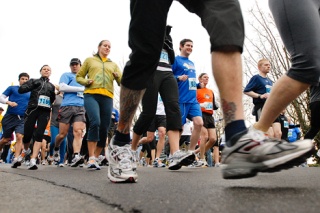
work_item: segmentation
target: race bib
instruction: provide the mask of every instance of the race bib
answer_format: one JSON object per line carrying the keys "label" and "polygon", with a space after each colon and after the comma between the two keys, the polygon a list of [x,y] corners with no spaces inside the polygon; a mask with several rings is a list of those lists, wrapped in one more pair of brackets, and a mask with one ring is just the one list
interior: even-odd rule
{"label": "race bib", "polygon": [[160,57],[160,62],[167,63],[165,64],[169,64],[169,60],[168,53],[166,51],[162,51]]}
{"label": "race bib", "polygon": [[44,95],[40,95],[38,101],[38,106],[47,107],[45,108],[50,108],[51,104],[50,103],[50,99],[49,97]]}
{"label": "race bib", "polygon": [[196,82],[196,78],[188,78],[189,84],[189,90],[196,90],[197,88]]}
{"label": "race bib", "polygon": [[84,98],[83,92],[77,92],[77,97]]}
{"label": "race bib", "polygon": [[203,107],[207,110],[213,110],[213,103],[211,102],[205,102],[205,106],[204,104],[205,107]]}
{"label": "race bib", "polygon": [[49,133],[50,132],[46,129],[44,132],[44,135],[48,135]]}

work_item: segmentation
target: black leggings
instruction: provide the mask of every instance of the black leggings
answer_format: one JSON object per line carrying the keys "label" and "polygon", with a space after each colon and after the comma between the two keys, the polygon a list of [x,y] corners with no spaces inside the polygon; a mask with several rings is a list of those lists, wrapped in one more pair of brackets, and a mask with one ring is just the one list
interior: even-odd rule
{"label": "black leggings", "polygon": [[312,139],[316,136],[320,129],[320,101],[318,101],[310,103],[311,117],[311,127],[306,134],[304,138],[307,139]]}
{"label": "black leggings", "polygon": [[[34,136],[34,140],[37,142],[42,142],[43,136],[47,125],[50,118],[50,109],[41,108],[39,107],[40,108],[27,109],[25,113],[24,124],[24,131],[23,144],[30,143],[30,142],[33,136]],[[35,125],[37,125],[37,128],[35,128]]]}
{"label": "black leggings", "polygon": [[153,120],[155,116],[157,108],[158,96],[158,92],[159,90],[165,108],[166,118],[166,127],[167,131],[172,130],[181,130],[182,126],[181,121],[181,115],[180,111],[179,102],[178,86],[175,77],[171,71],[156,71],[152,80],[150,80],[147,88],[142,100],[142,106],[143,108],[135,125],[133,130],[136,134],[141,135],[147,131]]}

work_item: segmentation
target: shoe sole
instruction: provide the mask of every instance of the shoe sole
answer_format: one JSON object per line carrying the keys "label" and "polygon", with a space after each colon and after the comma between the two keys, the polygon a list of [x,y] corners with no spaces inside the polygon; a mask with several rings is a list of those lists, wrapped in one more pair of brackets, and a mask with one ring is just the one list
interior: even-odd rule
{"label": "shoe sole", "polygon": [[[305,152],[306,151],[301,151],[300,156],[298,156],[290,160],[277,165],[271,168],[266,165],[262,163],[261,164],[258,168],[256,164],[248,165],[247,168],[243,167],[233,168],[228,168],[228,165],[219,164],[221,168],[222,166],[222,174],[224,179],[238,179],[254,177],[256,176],[258,172],[267,173],[271,173],[278,172],[282,170],[286,170],[299,165],[302,163],[306,162],[307,158],[311,156],[315,149],[312,147],[309,151]],[[296,153],[297,154],[300,152]]]}
{"label": "shoe sole", "polygon": [[180,165],[183,166],[187,166],[191,164],[195,161],[195,155],[193,152],[191,155],[187,156],[180,161]]}
{"label": "shoe sole", "polygon": [[171,166],[168,167],[169,170],[178,170],[183,166],[188,166],[194,162],[195,158],[195,156],[193,152],[191,155],[186,156],[182,159],[181,160],[178,164]]}
{"label": "shoe sole", "polygon": [[111,169],[112,168],[108,167],[108,172],[107,176],[110,181],[114,183],[136,183],[138,180],[138,176],[134,177],[129,177],[126,179],[122,179],[114,177],[111,174]]}
{"label": "shoe sole", "polygon": [[96,166],[97,165],[91,164],[90,164],[86,167],[89,169],[101,170],[101,168]]}
{"label": "shoe sole", "polygon": [[37,170],[39,168],[35,165],[32,166],[27,169],[32,170]]}
{"label": "shoe sole", "polygon": [[16,168],[22,165],[21,164],[20,162],[17,162],[15,163],[10,167],[12,168]]}
{"label": "shoe sole", "polygon": [[73,164],[71,164],[71,167],[77,167],[79,165],[84,163],[84,159],[82,158]]}
{"label": "shoe sole", "polygon": [[180,164],[181,162],[177,164],[172,166],[169,165],[168,169],[171,170],[177,170],[181,169],[182,165]]}

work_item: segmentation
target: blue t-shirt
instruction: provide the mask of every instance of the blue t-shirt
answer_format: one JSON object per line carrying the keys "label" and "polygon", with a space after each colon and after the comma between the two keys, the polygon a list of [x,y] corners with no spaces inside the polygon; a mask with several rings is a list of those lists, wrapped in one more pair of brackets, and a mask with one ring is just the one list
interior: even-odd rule
{"label": "blue t-shirt", "polygon": [[[267,77],[265,78],[258,74],[253,76],[252,77],[247,85],[244,90],[244,92],[248,92],[252,91],[257,93],[260,94],[270,93],[273,84],[271,80],[268,78]],[[267,99],[253,98],[253,104],[264,103],[266,100]]]}
{"label": "blue t-shirt", "polygon": [[12,107],[8,105],[7,111],[6,113],[15,115],[24,116],[24,114],[27,108],[31,92],[29,92],[21,94],[18,92],[19,86],[10,86],[2,93],[6,96],[10,98],[7,99],[12,102],[16,102],[17,104],[17,106],[16,107]]}
{"label": "blue t-shirt", "polygon": [[[84,92],[64,92],[63,95],[63,99],[61,105],[62,106],[84,106],[83,93]],[[84,87],[76,81],[76,74],[71,72],[67,72],[63,74],[62,75],[59,83],[64,83],[69,86]]]}
{"label": "blue t-shirt", "polygon": [[179,95],[179,103],[198,103],[196,96],[197,85],[196,80],[196,73],[194,63],[187,58],[188,57],[176,56],[174,64],[172,66],[173,73],[177,79],[178,76],[184,75],[188,75],[188,79],[185,81],[178,81]]}

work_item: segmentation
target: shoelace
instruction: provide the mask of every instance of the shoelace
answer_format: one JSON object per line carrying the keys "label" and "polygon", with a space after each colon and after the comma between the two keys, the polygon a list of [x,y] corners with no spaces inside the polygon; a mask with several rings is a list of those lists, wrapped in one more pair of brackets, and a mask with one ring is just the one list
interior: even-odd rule
{"label": "shoelace", "polygon": [[111,154],[112,157],[116,162],[117,160],[120,166],[130,163],[129,164],[133,161],[134,157],[133,158],[132,152],[130,146],[126,145],[127,146],[114,146],[114,147],[110,154]]}

